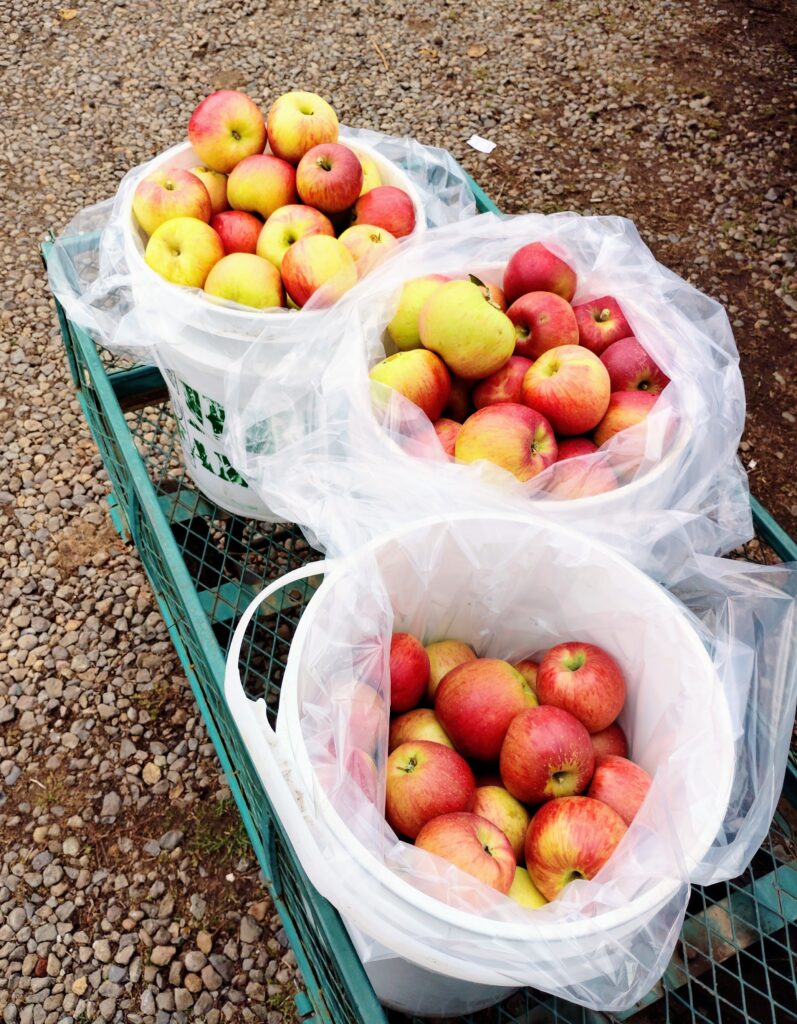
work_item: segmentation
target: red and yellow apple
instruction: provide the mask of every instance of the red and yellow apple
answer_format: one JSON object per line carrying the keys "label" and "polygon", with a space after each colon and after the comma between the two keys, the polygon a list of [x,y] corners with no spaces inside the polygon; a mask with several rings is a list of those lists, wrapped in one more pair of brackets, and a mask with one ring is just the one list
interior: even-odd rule
{"label": "red and yellow apple", "polygon": [[509,306],[507,314],[515,326],[516,340],[514,354],[534,360],[550,349],[561,346],[578,344],[578,327],[573,309],[567,301],[554,292],[534,291],[523,295]]}
{"label": "red and yellow apple", "polygon": [[619,391],[611,394],[607,409],[602,419],[595,429],[593,435],[595,443],[600,447],[621,431],[632,427],[645,420],[656,402],[658,396],[650,392],[633,390],[634,391]]}
{"label": "red and yellow apple", "polygon": [[190,169],[190,173],[194,174],[206,187],[211,201],[212,211],[212,217],[228,209],[227,194],[227,175],[223,173],[201,165]]}
{"label": "red and yellow apple", "polygon": [[440,743],[420,740],[401,744],[389,754],[386,769],[386,817],[390,825],[400,834],[414,839],[426,823],[442,815],[469,810],[473,802],[476,787],[473,773],[464,758],[454,750]]}
{"label": "red and yellow apple", "polygon": [[442,275],[428,275],[429,276],[414,279],[405,283],[400,293],[396,310],[386,329],[389,337],[398,350],[407,350],[421,347],[419,320],[421,309],[426,301],[448,278]]}
{"label": "red and yellow apple", "polygon": [[392,634],[389,659],[390,683],[390,704],[392,712],[400,712],[409,710],[418,704],[426,691],[430,669],[429,657],[424,647],[418,639],[411,634],[401,632]]}
{"label": "red and yellow apple", "polygon": [[435,290],[422,306],[419,319],[419,333],[423,346],[442,357],[452,372],[467,380],[481,379],[494,373],[508,361],[514,349],[514,328],[507,316],[486,300],[478,285],[468,281],[454,280],[445,283]]}
{"label": "red and yellow apple", "polygon": [[552,427],[542,415],[526,406],[513,403],[501,403],[480,409],[466,420],[457,437],[454,455],[458,461],[469,463],[484,460],[491,462],[510,472],[520,481],[526,481],[539,474],[556,460],[557,446]]}
{"label": "red and yellow apple", "polygon": [[325,143],[313,147],[304,154],[296,168],[296,187],[302,202],[329,214],[340,213],[354,204],[360,194],[363,174],[359,159],[351,149],[338,143]]}
{"label": "red and yellow apple", "polygon": [[212,204],[207,190],[199,178],[189,171],[178,168],[166,168],[151,172],[137,184],[133,198],[133,212],[137,221],[148,235],[152,235],[160,225],[174,218],[194,218],[208,223],[212,214]]}
{"label": "red and yellow apple", "polygon": [[404,743],[419,740],[440,743],[453,749],[453,744],[445,732],[433,710],[429,708],[416,708],[396,717],[390,724],[388,750],[389,754],[397,747]]}
{"label": "red and yellow apple", "polygon": [[628,757],[629,748],[625,734],[618,723],[614,722],[602,730],[591,734],[591,739],[596,759],[601,756],[611,754],[623,757]]}
{"label": "red and yellow apple", "polygon": [[562,462],[569,459],[592,454],[598,450],[597,446],[590,439],[583,437],[569,437],[558,440],[558,447],[557,462]]}
{"label": "red and yellow apple", "polygon": [[415,227],[416,217],[414,204],[408,194],[395,186],[379,185],[361,195],[354,204],[352,215],[352,224],[365,223],[386,229],[397,239],[411,234]]}
{"label": "red and yellow apple", "polygon": [[334,228],[328,218],[318,210],[301,204],[291,204],[275,210],[261,228],[257,243],[257,255],[269,260],[277,269],[281,269],[283,258],[290,247],[305,236],[318,234],[334,237]]}
{"label": "red and yellow apple", "polygon": [[615,490],[619,485],[618,479],[611,467],[601,460],[591,465],[578,462],[557,460],[552,477],[547,483],[546,491],[560,500],[571,500],[597,496]]}
{"label": "red and yellow apple", "polygon": [[298,164],[307,151],[319,144],[337,142],[339,130],[338,118],[333,109],[324,99],[314,93],[302,91],[291,91],[279,97],[270,108],[267,117],[267,129],[270,148],[275,155],[293,164]]}
{"label": "red and yellow apple", "polygon": [[625,757],[608,754],[597,758],[595,770],[588,792],[589,796],[602,801],[616,811],[627,825],[631,824],[646,796],[652,781],[648,773],[638,765]]}
{"label": "red and yellow apple", "polygon": [[526,405],[542,414],[558,434],[575,435],[591,430],[601,421],[609,405],[610,393],[609,375],[599,358],[579,345],[565,345],[547,351],[537,358],[524,377],[521,389],[521,401]]}
{"label": "red and yellow apple", "polygon": [[522,674],[530,689],[536,694],[536,683],[539,666],[538,662],[530,659],[523,659],[513,664],[513,667]]}
{"label": "red and yellow apple", "polygon": [[497,827],[485,819],[471,813],[461,812],[441,815],[428,822],[418,834],[415,845],[448,861],[463,871],[504,894],[509,893],[516,869],[514,853],[508,840]]}
{"label": "red and yellow apple", "polygon": [[622,670],[616,660],[599,646],[590,643],[566,642],[555,646],[546,652],[540,665],[537,681],[537,693],[541,703],[562,709],[574,716],[591,732],[601,731],[614,721],[624,705],[626,694],[626,684]]}
{"label": "red and yellow apple", "polygon": [[378,692],[365,683],[353,681],[334,684],[330,690],[330,704],[335,735],[343,738],[344,745],[347,750],[363,750],[372,756],[376,751],[388,718],[388,710],[384,701]]}
{"label": "red and yellow apple", "polygon": [[364,224],[359,224],[348,228],[340,234],[339,239],[348,249],[358,266],[358,272],[360,276],[372,268],[374,264],[388,255],[398,244],[397,239],[384,229]]}
{"label": "red and yellow apple", "polygon": [[600,357],[609,374],[612,392],[628,390],[638,390],[657,395],[668,385],[669,379],[660,369],[652,358],[635,337],[627,337],[615,342],[605,349]]}
{"label": "red and yellow apple", "polygon": [[513,304],[522,296],[530,292],[554,292],[568,302],[572,301],[576,288],[576,275],[569,265],[539,242],[534,242],[524,246],[515,252],[508,262],[504,275],[503,287],[508,303]]}
{"label": "red and yellow apple", "polygon": [[314,305],[320,308],[332,304],[357,283],[356,266],[347,248],[337,239],[324,234],[306,234],[289,247],[283,258],[281,268],[283,281],[288,294],[299,307],[303,306],[315,295]]}
{"label": "red and yellow apple", "polygon": [[524,856],[524,842],[531,816],[524,806],[503,787],[499,785],[477,785],[472,811],[496,825],[505,834],[513,849],[517,863],[522,863]]}
{"label": "red and yellow apple", "polygon": [[501,368],[491,375],[477,383],[473,391],[473,400],[477,409],[490,405],[506,402],[520,403],[521,399],[521,393],[523,380],[532,364],[531,360],[514,354]]}
{"label": "red and yellow apple", "polygon": [[584,726],[571,714],[553,706],[541,705],[523,711],[512,720],[507,730],[500,753],[499,765],[502,783],[514,797],[523,803],[538,804],[557,797],[577,794],[587,789],[594,767],[594,756],[589,734]]}
{"label": "red and yellow apple", "polygon": [[225,256],[212,267],[205,281],[204,290],[207,294],[243,305],[260,309],[284,306],[284,292],[279,272],[271,263],[252,253],[244,252],[234,252]]}
{"label": "red and yellow apple", "polygon": [[444,451],[449,457],[454,458],[456,439],[462,424],[447,418],[442,417],[434,421],[434,428],[441,445]]}
{"label": "red and yellow apple", "polygon": [[210,225],[218,234],[224,247],[226,254],[237,253],[256,253],[258,239],[263,225],[262,221],[254,215],[243,211],[235,210],[227,210],[215,215],[211,218]]}
{"label": "red and yellow apple", "polygon": [[470,646],[458,640],[447,639],[427,644],[426,649],[430,663],[429,681],[426,696],[428,700],[433,701],[438,687],[440,683],[447,673],[463,663],[476,660],[476,654]]}
{"label": "red and yellow apple", "polygon": [[631,330],[618,302],[612,296],[604,296],[572,307],[578,324],[580,344],[599,356],[613,343],[632,334]]}
{"label": "red and yellow apple", "polygon": [[205,221],[190,217],[176,217],[161,224],[149,239],[145,252],[145,260],[149,267],[172,283],[201,289],[210,271],[225,255],[221,239]]}
{"label": "red and yellow apple", "polygon": [[256,104],[244,94],[231,90],[220,90],[206,97],[193,111],[188,126],[188,138],[195,152],[208,168],[227,174],[246,157],[263,152],[266,142],[266,128],[263,116]]}
{"label": "red and yellow apple", "polygon": [[443,412],[450,418],[461,424],[475,411],[472,401],[472,382],[466,380],[451,373],[451,388],[448,400]]}
{"label": "red and yellow apple", "polygon": [[227,199],[232,208],[258,214],[265,219],[281,207],[296,203],[296,171],[289,163],[274,156],[266,154],[260,154],[247,157],[235,166],[228,178],[227,187]]}
{"label": "red and yellow apple", "polygon": [[414,349],[393,354],[375,365],[371,370],[369,375],[371,379],[397,390],[422,410],[432,422],[438,420],[448,398],[450,386],[449,374],[443,361],[432,352],[422,349]]}

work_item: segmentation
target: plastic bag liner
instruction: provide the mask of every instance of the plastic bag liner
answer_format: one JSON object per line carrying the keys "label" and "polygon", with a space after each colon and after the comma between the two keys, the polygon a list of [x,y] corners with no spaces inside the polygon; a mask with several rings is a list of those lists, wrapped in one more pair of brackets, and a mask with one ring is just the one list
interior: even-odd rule
{"label": "plastic bag liner", "polygon": [[[706,884],[735,876],[747,866],[768,829],[781,787],[797,692],[795,617],[797,570],[691,556],[685,561],[671,594],[610,547],[540,516],[462,514],[418,521],[384,533],[348,557],[295,570],[263,592],[250,607],[236,630],[227,665],[225,695],[254,764],[310,880],[340,911],[381,1000],[406,1012],[445,1016],[471,1012],[527,985],[594,1009],[625,1010],[649,991],[669,963],[685,913],[691,880]],[[410,631],[426,643],[448,637],[470,642],[480,656],[513,660],[534,655],[567,638],[599,643],[618,659],[626,676],[629,696],[619,719],[630,741],[631,756],[654,777],[650,793],[614,855],[593,880],[572,882],[550,905],[528,911],[444,861],[399,840],[383,818],[389,694],[388,659],[391,632]],[[242,690],[238,664],[250,655],[248,627],[257,605],[280,587],[321,572],[325,576],[296,628],[283,680],[275,732],[262,700],[249,701]]]}
{"label": "plastic bag liner", "polygon": [[[395,254],[359,286],[356,301],[341,303],[326,314],[323,335],[343,339],[334,346],[334,358],[322,376],[312,379],[301,369],[311,357],[314,339],[298,339],[277,372],[266,377],[257,372],[264,353],[254,344],[227,377],[227,393],[242,414],[227,424],[224,443],[231,459],[265,501],[284,518],[301,523],[315,543],[331,554],[344,553],[388,527],[425,515],[467,509],[541,513],[615,542],[644,564],[649,556],[647,532],[659,538],[673,526],[690,530],[691,544],[710,555],[728,551],[753,534],[746,477],[736,454],[744,423],[745,401],[736,348],[723,308],[656,262],[630,221],[615,217],[584,217],[568,213],[502,218],[489,214],[427,233]],[[501,284],[505,262],[521,245],[539,240],[573,265],[579,281],[574,303],[609,294],[618,298],[634,333],[671,380],[645,422],[615,436],[598,452],[556,465],[524,484],[492,463],[457,464],[445,455],[428,418],[400,393],[368,380],[368,369],[391,351],[384,330],[395,310],[403,282],[432,272],[456,277],[474,273],[484,281]]]}

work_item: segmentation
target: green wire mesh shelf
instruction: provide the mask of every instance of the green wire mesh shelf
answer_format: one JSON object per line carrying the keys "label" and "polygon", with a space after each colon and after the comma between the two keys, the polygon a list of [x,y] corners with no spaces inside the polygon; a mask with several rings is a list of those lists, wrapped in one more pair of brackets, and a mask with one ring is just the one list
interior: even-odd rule
{"label": "green wire mesh shelf", "polygon": [[[151,367],[129,367],[96,348],[90,337],[56,309],[77,394],[111,481],[110,510],[121,536],[136,545],[226,774],[256,854],[302,970],[305,988],[296,998],[300,1019],[326,1024],[408,1024],[409,1018],[384,1011],[377,1001],[336,911],[311,887],[264,792],[227,709],[223,693],[224,659],[238,618],[266,582],[319,557],[293,524],[270,526],[231,516],[199,495],[185,474],[176,426],[159,372]],[[661,983],[636,1007],[622,1015],[597,1013],[526,989],[489,1010],[457,1019],[460,1024],[577,1024],[632,1020],[636,1024],[786,1024],[797,1019],[797,774],[791,762],[783,796],[770,832],[746,873],[735,881],[692,890],[687,919],[672,961]],[[264,698],[273,721],[293,631],[314,586],[310,579],[277,594],[259,610],[242,649],[241,674],[249,696]],[[753,506],[757,535],[736,557],[765,563],[797,559],[797,546],[758,504]],[[481,209],[493,208],[479,190]]]}

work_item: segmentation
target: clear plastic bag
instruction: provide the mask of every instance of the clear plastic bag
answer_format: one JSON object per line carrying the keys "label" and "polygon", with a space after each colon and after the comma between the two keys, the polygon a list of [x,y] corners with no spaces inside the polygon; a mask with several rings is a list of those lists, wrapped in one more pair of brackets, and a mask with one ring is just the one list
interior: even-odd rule
{"label": "clear plastic bag", "polygon": [[[227,664],[226,697],[257,770],[312,883],[340,910],[381,1000],[410,1013],[452,1015],[477,1009],[527,985],[592,1008],[615,1012],[627,1008],[649,991],[668,965],[685,913],[691,881],[707,884],[735,876],[748,865],[769,825],[780,790],[797,696],[797,570],[790,566],[765,567],[690,555],[669,593],[607,546],[541,517],[461,515],[423,520],[385,533],[352,555],[295,571],[260,594],[238,627]],[[592,881],[571,882],[552,904],[529,911],[439,859],[400,840],[383,819],[389,690],[387,662],[391,632],[405,630],[427,642],[451,636],[472,643],[480,656],[518,659],[573,637],[601,644],[622,663],[629,696],[620,720],[630,740],[631,756],[653,775],[650,794],[612,858]],[[283,681],[276,732],[269,726],[265,704],[244,697],[237,658],[255,605],[281,586],[320,572],[326,575],[297,627]],[[357,751],[374,751],[374,779],[357,767]]]}

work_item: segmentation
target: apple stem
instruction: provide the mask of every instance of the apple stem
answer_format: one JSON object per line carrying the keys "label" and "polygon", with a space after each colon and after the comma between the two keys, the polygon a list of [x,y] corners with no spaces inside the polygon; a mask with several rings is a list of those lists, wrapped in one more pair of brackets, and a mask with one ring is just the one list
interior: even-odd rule
{"label": "apple stem", "polygon": [[598,319],[599,322],[605,322],[611,317],[611,312],[608,308],[604,308],[600,313]]}

